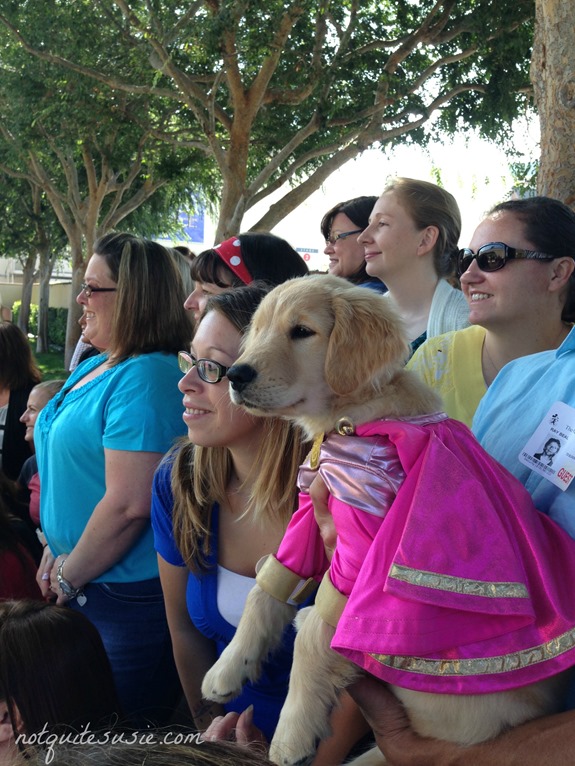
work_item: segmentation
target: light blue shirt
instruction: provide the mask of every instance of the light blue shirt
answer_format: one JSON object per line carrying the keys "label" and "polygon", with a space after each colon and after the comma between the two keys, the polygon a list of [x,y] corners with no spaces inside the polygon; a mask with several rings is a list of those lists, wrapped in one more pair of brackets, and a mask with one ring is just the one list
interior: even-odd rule
{"label": "light blue shirt", "polygon": [[558,349],[518,358],[506,365],[497,376],[480,403],[473,421],[473,431],[484,448],[521,481],[532,496],[535,506],[546,513],[575,539],[575,481],[564,492],[540,474],[519,462],[519,454],[554,403],[560,401],[575,408],[575,329],[574,327]]}
{"label": "light blue shirt", "polygon": [[[128,451],[165,453],[176,438],[185,434],[186,429],[182,419],[183,410],[182,395],[176,386],[181,377],[176,356],[156,352],[131,358],[109,369],[76,390],[70,390],[79,380],[105,360],[102,355],[87,360],[72,373],[63,390],[56,395],[40,413],[35,428],[35,441],[41,484],[40,512],[42,528],[54,555],[72,551],[81,536],[95,507],[105,494],[105,449]],[[158,577],[158,571],[151,524],[122,560],[96,579],[101,582],[134,582]],[[127,475],[126,483],[137,482],[139,477]]]}

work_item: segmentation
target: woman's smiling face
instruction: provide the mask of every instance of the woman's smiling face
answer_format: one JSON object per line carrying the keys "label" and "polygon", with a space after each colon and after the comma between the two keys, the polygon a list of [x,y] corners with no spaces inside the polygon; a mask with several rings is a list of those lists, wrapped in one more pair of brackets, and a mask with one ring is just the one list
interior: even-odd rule
{"label": "woman's smiling face", "polygon": [[[244,409],[233,404],[229,395],[229,382],[225,376],[217,383],[207,383],[200,378],[195,365],[179,382],[178,387],[184,395],[183,402],[185,409],[183,418],[188,428],[189,439],[195,444],[206,447],[215,447],[240,448],[244,445],[252,444],[255,439],[259,439],[265,425],[265,419],[248,414]],[[191,347],[191,356],[197,359],[208,359],[228,368],[239,358],[241,337],[240,333],[227,318],[217,311],[211,310],[205,315],[198,326]]]}
{"label": "woman's smiling face", "polygon": [[[116,292],[92,292],[89,298],[82,289],[75,300],[82,306],[86,325],[82,333],[85,341],[90,343],[99,350],[107,349],[111,341],[113,318],[116,296]],[[85,274],[84,281],[87,286],[95,288],[111,288],[115,289],[117,285],[113,280],[105,258],[94,253],[90,259]]]}
{"label": "woman's smiling face", "polygon": [[[548,311],[548,287],[554,268],[554,261],[530,260],[508,260],[500,270],[492,272],[481,271],[475,259],[460,278],[462,290],[469,304],[471,323],[490,328],[528,319]],[[486,244],[500,242],[517,249],[538,250],[526,237],[523,222],[510,211],[500,211],[484,219],[476,229],[470,243],[470,248],[475,253]]]}
{"label": "woman's smiling face", "polygon": [[396,274],[411,269],[413,260],[422,253],[432,250],[423,243],[424,238],[407,209],[400,203],[397,195],[391,191],[383,194],[376,202],[370,217],[370,224],[359,236],[359,241],[363,246],[367,273],[386,282]]}
{"label": "woman's smiling face", "polygon": [[[364,266],[364,249],[357,239],[359,232],[343,238],[339,238],[334,242],[326,241],[324,252],[329,256],[329,273],[343,278],[353,277]],[[357,226],[343,213],[339,213],[334,216],[330,229],[329,235],[331,240],[341,234],[357,231]]]}

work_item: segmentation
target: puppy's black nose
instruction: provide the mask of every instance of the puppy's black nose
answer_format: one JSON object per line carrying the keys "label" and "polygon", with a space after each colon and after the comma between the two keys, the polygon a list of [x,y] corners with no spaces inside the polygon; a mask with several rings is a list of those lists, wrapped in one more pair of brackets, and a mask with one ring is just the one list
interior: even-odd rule
{"label": "puppy's black nose", "polygon": [[246,386],[256,378],[257,372],[254,368],[246,364],[241,364],[237,365],[234,365],[229,368],[227,372],[227,377],[231,384],[233,389],[240,392],[244,390]]}

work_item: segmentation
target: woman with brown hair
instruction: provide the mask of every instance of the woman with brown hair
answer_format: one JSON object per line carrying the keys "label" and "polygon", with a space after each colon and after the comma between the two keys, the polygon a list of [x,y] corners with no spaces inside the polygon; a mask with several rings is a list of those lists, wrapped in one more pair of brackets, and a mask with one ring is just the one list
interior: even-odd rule
{"label": "woman with brown hair", "polygon": [[358,241],[358,236],[369,225],[369,217],[378,198],[374,196],[361,196],[336,204],[323,216],[320,226],[325,242],[324,252],[329,258],[329,273],[346,279],[353,284],[364,286],[381,293],[385,292],[387,288],[382,281],[369,275],[366,270],[363,245]]}
{"label": "woman with brown hair", "polygon": [[9,322],[0,322],[0,467],[11,480],[16,480],[24,462],[32,453],[29,445],[25,440],[25,427],[19,420],[26,407],[29,394],[32,388],[41,381],[41,374],[35,362],[26,336],[17,326]]}
{"label": "woman with brown hair", "polygon": [[40,601],[23,600],[0,602],[0,682],[15,738],[22,733],[25,737],[40,732],[44,727],[52,734],[64,733],[72,727],[78,730],[86,726],[95,729],[117,722],[122,715],[108,658],[97,630],[87,618],[75,611]]}
{"label": "woman with brown hair", "polygon": [[16,495],[13,486],[0,469],[0,599],[21,598],[40,598],[41,594],[35,579],[39,554],[41,547],[36,537],[25,520],[13,514],[10,505],[17,508]]}
{"label": "woman with brown hair", "polygon": [[86,317],[85,339],[105,352],[86,361],[77,368],[60,391],[41,412],[35,424],[35,441],[41,484],[41,524],[48,543],[37,577],[45,595],[54,593],[59,603],[66,602],[85,613],[100,631],[113,668],[120,697],[126,714],[161,722],[168,718],[177,699],[177,687],[149,517],[152,478],[155,468],[176,437],[182,434],[181,403],[176,386],[179,378],[177,351],[190,342],[191,326],[183,306],[184,288],[171,254],[160,244],[127,234],[108,234],[98,241],[85,273],[85,282],[77,299]]}
{"label": "woman with brown hair", "polygon": [[471,426],[476,409],[501,369],[514,359],[559,347],[570,332],[575,315],[575,212],[559,201],[545,196],[510,200],[495,205],[477,227],[472,237],[470,247],[459,250],[458,265],[463,294],[469,305],[470,327],[430,339],[414,354],[408,366],[441,395],[447,414]]}

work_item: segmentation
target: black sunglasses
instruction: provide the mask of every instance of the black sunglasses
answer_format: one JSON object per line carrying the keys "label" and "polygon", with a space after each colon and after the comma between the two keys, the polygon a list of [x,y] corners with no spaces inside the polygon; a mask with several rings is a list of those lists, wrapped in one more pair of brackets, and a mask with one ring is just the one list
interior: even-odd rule
{"label": "black sunglasses", "polygon": [[509,260],[516,260],[525,259],[549,261],[559,257],[525,249],[517,249],[500,242],[496,242],[486,244],[480,247],[476,253],[469,248],[459,250],[457,258],[457,267],[458,277],[467,271],[474,259],[475,259],[480,270],[487,272],[493,272],[502,269]]}

